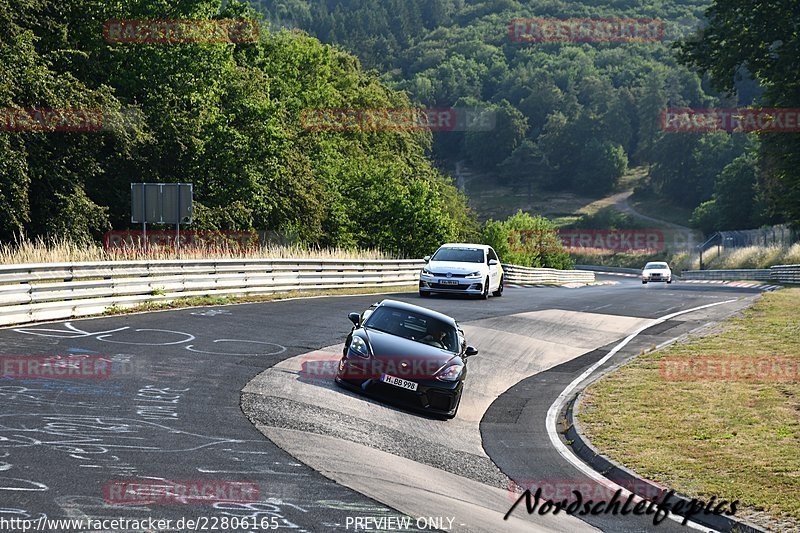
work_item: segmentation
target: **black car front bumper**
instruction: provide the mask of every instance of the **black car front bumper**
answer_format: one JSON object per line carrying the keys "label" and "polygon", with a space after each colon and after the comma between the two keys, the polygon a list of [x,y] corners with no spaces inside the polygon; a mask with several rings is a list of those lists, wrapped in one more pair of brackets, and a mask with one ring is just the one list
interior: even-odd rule
{"label": "black car front bumper", "polygon": [[459,380],[452,382],[443,381],[435,379],[412,379],[417,385],[417,390],[413,391],[381,381],[381,376],[374,376],[366,378],[360,377],[352,378],[347,375],[346,357],[344,368],[339,370],[335,379],[337,384],[346,388],[410,410],[428,413],[439,416],[452,417],[456,414],[462,393],[464,374]]}

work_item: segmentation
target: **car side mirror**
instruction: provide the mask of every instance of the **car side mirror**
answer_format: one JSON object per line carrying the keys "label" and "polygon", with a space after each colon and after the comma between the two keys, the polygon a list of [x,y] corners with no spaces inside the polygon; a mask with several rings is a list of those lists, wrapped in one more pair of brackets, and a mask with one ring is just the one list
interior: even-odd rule
{"label": "car side mirror", "polygon": [[349,313],[348,317],[351,322],[357,327],[360,325],[360,314],[355,312],[351,312],[353,313]]}
{"label": "car side mirror", "polygon": [[491,259],[488,264],[490,265],[488,266],[494,266],[499,264],[499,261],[495,259]]}
{"label": "car side mirror", "polygon": [[424,262],[428,263],[430,261],[431,257],[432,256],[426,256],[423,258]]}
{"label": "car side mirror", "polygon": [[479,353],[477,349],[475,347],[471,346],[467,346],[465,353],[465,356],[468,357],[474,356],[478,354]]}

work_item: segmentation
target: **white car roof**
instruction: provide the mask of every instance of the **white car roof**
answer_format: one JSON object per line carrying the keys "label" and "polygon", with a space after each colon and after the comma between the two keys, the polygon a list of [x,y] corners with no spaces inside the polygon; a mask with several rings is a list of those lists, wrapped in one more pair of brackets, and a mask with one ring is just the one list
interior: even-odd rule
{"label": "white car roof", "polygon": [[443,245],[439,248],[471,248],[478,249],[487,250],[491,247],[488,245],[479,244],[461,243],[448,243]]}

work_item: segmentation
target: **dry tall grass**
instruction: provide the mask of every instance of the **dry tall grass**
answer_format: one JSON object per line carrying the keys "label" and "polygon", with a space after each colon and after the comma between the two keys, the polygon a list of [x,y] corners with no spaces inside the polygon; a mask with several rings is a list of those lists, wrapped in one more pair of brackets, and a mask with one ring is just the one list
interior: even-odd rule
{"label": "dry tall grass", "polygon": [[[703,253],[703,269],[762,269],[777,265],[788,264],[800,264],[800,242],[788,247],[772,245],[768,246],[755,246],[733,249],[728,251],[712,247]],[[611,253],[605,249],[596,251],[585,249],[578,253],[570,253],[576,264],[588,264],[600,266],[608,266],[634,268],[642,268],[647,261],[667,261],[674,272],[679,273],[685,270],[698,270],[700,266],[698,253],[681,252],[652,254],[631,252],[627,253]]]}
{"label": "dry tall grass", "polygon": [[101,246],[93,243],[78,243],[65,239],[48,240],[40,239],[33,241],[24,238],[11,243],[0,243],[0,264],[12,264],[112,261],[188,259],[186,260],[211,259],[263,258],[322,259],[335,259],[386,260],[397,259],[397,256],[376,249],[366,250],[354,250],[339,248],[322,248],[316,247],[267,245],[242,248],[232,246],[198,247],[194,248],[184,247],[178,252],[173,247],[159,246],[150,246],[147,252],[140,248],[105,249]]}
{"label": "dry tall grass", "polygon": [[786,264],[800,264],[800,242],[788,247],[772,245],[766,246],[753,246],[733,249],[729,251],[723,249],[719,254],[715,247],[704,253],[704,269],[753,269],[768,268],[772,266]]}

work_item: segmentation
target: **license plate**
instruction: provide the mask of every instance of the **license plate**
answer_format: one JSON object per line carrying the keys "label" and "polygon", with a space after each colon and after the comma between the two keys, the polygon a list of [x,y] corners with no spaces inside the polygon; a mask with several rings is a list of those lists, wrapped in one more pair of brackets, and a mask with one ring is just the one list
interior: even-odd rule
{"label": "license plate", "polygon": [[456,280],[442,280],[441,283],[443,285],[457,285],[460,283]]}
{"label": "license plate", "polygon": [[383,374],[380,381],[402,388],[413,391],[417,391],[418,384],[415,382],[407,380],[397,377],[385,374]]}

